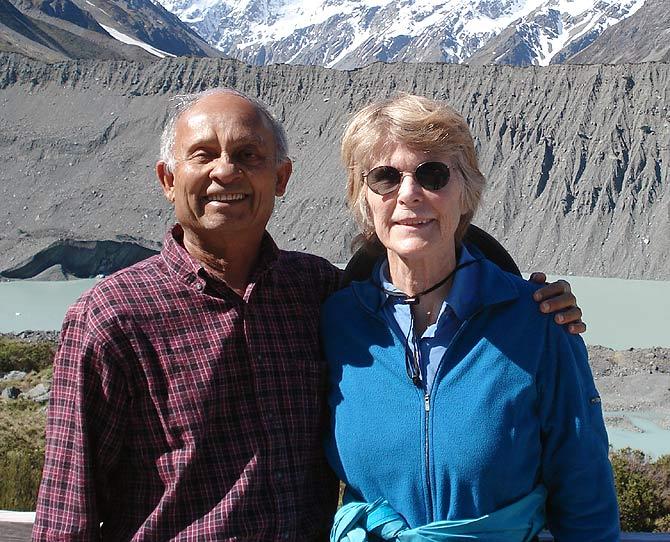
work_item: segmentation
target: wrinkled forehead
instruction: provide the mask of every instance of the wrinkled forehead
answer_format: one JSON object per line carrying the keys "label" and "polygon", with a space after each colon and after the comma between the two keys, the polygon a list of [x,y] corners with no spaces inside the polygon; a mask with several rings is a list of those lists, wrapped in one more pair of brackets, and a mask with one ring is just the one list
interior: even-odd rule
{"label": "wrinkled forehead", "polygon": [[274,143],[269,123],[255,105],[237,96],[210,96],[202,99],[187,110],[179,117],[176,127],[177,140],[181,140],[182,144],[193,138],[211,138],[216,137],[220,140],[231,141],[239,140],[254,141],[261,143]]}

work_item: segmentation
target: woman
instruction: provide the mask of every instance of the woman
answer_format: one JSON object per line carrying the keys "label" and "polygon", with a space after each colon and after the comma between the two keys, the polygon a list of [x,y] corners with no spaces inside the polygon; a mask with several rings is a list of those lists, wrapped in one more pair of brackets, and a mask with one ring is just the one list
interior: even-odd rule
{"label": "woman", "polygon": [[366,107],[353,118],[344,135],[342,155],[349,172],[348,199],[368,243],[381,242],[386,250],[367,281],[355,282],[326,301],[322,316],[322,335],[331,377],[331,432],[325,447],[332,466],[347,486],[345,505],[337,515],[331,540],[396,540],[434,540],[531,541],[546,524],[557,541],[618,541],[618,514],[600,402],[589,368],[584,344],[538,311],[531,295],[537,287],[494,266],[475,247],[461,241],[481,198],[485,180],[478,168],[472,137],[462,117],[447,106],[416,96],[404,95]]}

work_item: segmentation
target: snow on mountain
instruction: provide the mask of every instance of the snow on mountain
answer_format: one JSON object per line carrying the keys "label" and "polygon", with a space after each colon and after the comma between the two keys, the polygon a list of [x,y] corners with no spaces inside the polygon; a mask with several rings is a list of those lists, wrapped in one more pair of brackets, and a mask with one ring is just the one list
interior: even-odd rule
{"label": "snow on mountain", "polygon": [[165,58],[166,56],[175,57],[175,55],[156,48],[140,40],[138,40],[119,31],[111,27],[101,24],[100,26],[113,38],[123,43],[140,47],[158,58]]}
{"label": "snow on mountain", "polygon": [[645,0],[237,0],[156,0],[193,28],[211,44],[226,54],[254,64],[283,63],[314,64],[346,69],[360,66],[376,61],[430,61],[463,62],[469,61],[543,65],[568,58],[593,42],[606,28],[635,13]]}
{"label": "snow on mountain", "polygon": [[[641,8],[645,0],[620,0],[616,2],[605,2],[601,0],[554,0],[543,5],[521,18],[492,40],[471,59],[471,63],[501,63],[518,65],[560,63],[588,46],[609,27],[632,15]],[[515,45],[504,41],[509,39],[512,35]],[[498,50],[491,55],[486,53],[492,49]]]}

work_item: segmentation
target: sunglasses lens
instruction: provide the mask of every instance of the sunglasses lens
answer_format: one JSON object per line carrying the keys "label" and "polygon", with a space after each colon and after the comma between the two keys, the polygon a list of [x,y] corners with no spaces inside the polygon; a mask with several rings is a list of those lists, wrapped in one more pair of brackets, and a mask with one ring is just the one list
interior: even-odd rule
{"label": "sunglasses lens", "polygon": [[369,171],[366,180],[367,184],[372,191],[380,195],[384,195],[393,192],[401,182],[401,173],[396,168],[389,166],[379,166]]}
{"label": "sunglasses lens", "polygon": [[[395,191],[402,180],[402,173],[394,167],[390,166],[378,166],[369,171],[366,177],[366,183],[372,191],[380,195],[385,195]],[[415,172],[417,182],[425,189],[433,191],[441,189],[448,183],[450,176],[450,172],[449,168],[445,163],[439,162],[427,162],[418,166]]]}
{"label": "sunglasses lens", "polygon": [[441,189],[448,183],[450,176],[450,172],[449,168],[445,163],[439,162],[426,162],[417,167],[415,174],[417,181],[422,187],[428,190],[435,191]]}

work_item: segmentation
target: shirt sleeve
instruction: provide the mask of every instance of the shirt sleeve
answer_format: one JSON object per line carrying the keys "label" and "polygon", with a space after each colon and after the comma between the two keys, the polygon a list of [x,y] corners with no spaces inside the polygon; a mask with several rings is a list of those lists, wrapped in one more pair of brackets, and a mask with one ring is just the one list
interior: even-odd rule
{"label": "shirt sleeve", "polygon": [[127,408],[126,382],[119,367],[119,361],[109,340],[101,339],[101,326],[93,322],[91,315],[100,311],[90,310],[85,302],[80,301],[69,310],[62,328],[59,348],[54,361],[54,371],[47,423],[45,461],[32,537],[34,541],[80,541],[100,539],[100,522],[104,520],[110,479],[118,460],[121,447]]}
{"label": "shirt sleeve", "polygon": [[619,525],[618,510],[611,466],[608,457],[609,446],[602,414],[600,399],[588,364],[586,348],[580,337],[571,336],[552,322],[548,322],[549,343],[546,349],[547,355],[538,374],[543,446],[542,477],[548,491],[547,512],[548,526],[556,542],[614,542],[619,540]]}

